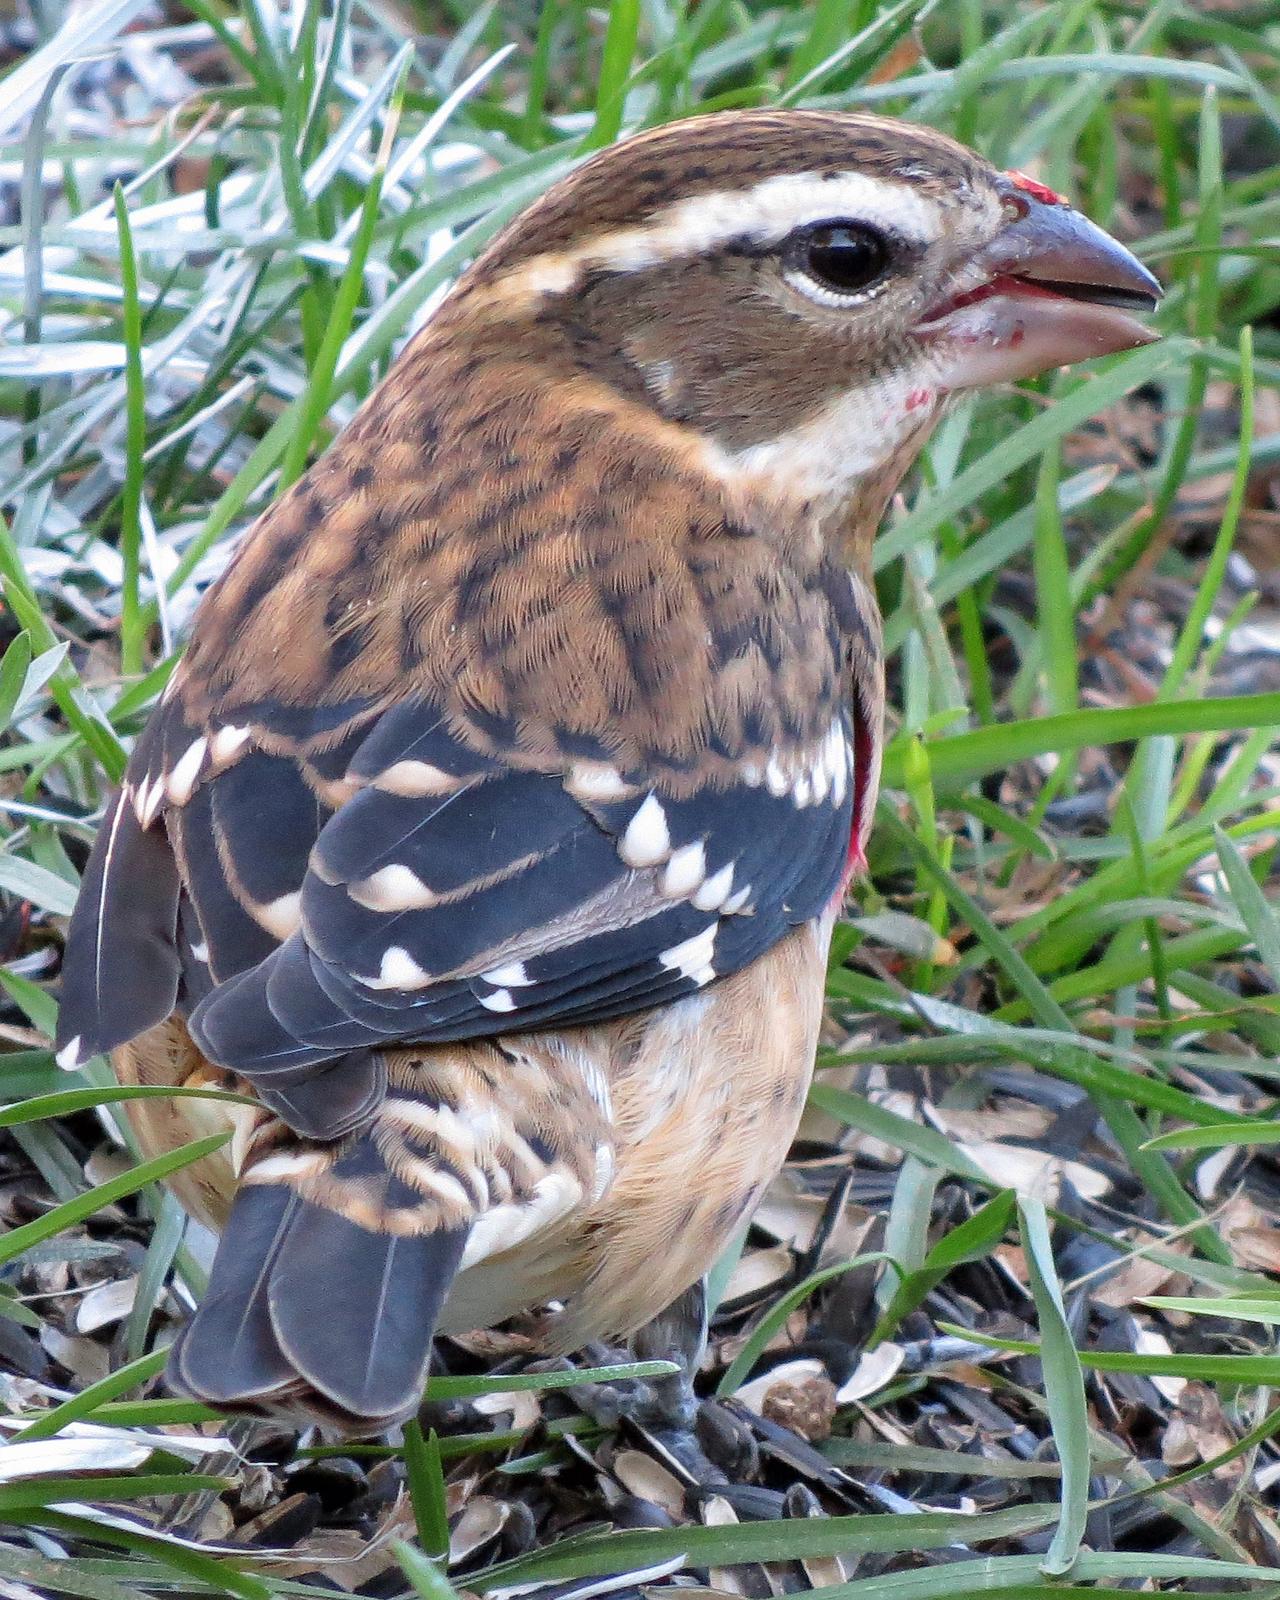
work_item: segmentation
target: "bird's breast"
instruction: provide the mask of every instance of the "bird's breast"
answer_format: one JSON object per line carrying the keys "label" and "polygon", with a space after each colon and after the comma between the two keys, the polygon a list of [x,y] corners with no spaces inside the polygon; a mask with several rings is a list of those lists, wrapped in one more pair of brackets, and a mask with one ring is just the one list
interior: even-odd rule
{"label": "bird's breast", "polygon": [[590,1338],[627,1334],[652,1318],[713,1265],[778,1172],[803,1109],[812,1071],[823,1002],[825,966],[834,912],[797,928],[751,967],[672,1007],[607,1028],[616,1172],[606,1193],[577,1219],[565,1255],[579,1284],[549,1332],[556,1349],[572,1350]]}

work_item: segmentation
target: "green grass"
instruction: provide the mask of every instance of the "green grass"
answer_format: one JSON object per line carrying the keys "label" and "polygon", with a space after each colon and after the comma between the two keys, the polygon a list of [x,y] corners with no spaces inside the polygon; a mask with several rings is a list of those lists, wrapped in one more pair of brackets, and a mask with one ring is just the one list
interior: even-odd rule
{"label": "green grass", "polygon": [[[1043,1384],[1019,1403],[1043,1409],[1057,1441],[1060,1497],[972,1515],[949,1511],[611,1532],[537,1550],[463,1581],[469,1589],[648,1568],[681,1556],[691,1567],[903,1551],[902,1570],[829,1588],[833,1600],[957,1594],[951,1566],[911,1568],[916,1553],[1045,1533],[1045,1555],[988,1554],[965,1569],[966,1593],[1067,1594],[1146,1579],[1276,1594],[1280,1571],[1251,1564],[1280,1538],[1268,1497],[1245,1486],[1215,1520],[1191,1491],[1223,1462],[1209,1459],[1162,1486],[1089,1420],[1090,1373],[1128,1371],[1211,1383],[1249,1463],[1278,1426],[1267,1397],[1280,1383],[1271,1279],[1243,1261],[1195,1177],[1221,1147],[1266,1142],[1280,1056],[1280,933],[1275,914],[1280,695],[1208,692],[1253,602],[1227,606],[1222,589],[1252,480],[1280,463],[1273,400],[1280,360],[1280,5],[1066,0],[1005,5],[917,0],[615,0],[614,5],[312,0],[286,26],[267,0],[176,0],[171,16],[223,63],[179,108],[87,130],[66,94],[85,52],[174,48],[131,0],[95,0],[64,23],[60,4],[40,6],[41,46],[0,85],[0,159],[24,172],[22,220],[0,230],[0,586],[0,893],[31,915],[0,980],[30,1030],[0,1061],[0,1121],[57,1203],[0,1238],[0,1314],[38,1330],[42,1308],[15,1295],[16,1271],[87,1215],[131,1195],[155,1224],[113,1373],[74,1398],[33,1395],[12,1450],[96,1421],[121,1445],[212,1414],[156,1396],[153,1312],[168,1282],[201,1289],[175,1210],[151,1183],[197,1149],[93,1183],[82,1173],[87,1106],[131,1148],[122,1102],[101,1062],[67,1079],[38,1041],[53,1025],[52,954],[103,799],[172,665],[196,598],[240,531],[324,448],[452,277],[503,223],[585,153],[640,127],[707,109],[771,103],[873,108],[956,132],[1001,165],[1031,168],[1156,263],[1168,287],[1158,346],[963,405],[948,416],[881,533],[877,558],[895,703],[870,883],[837,942],[830,1007],[852,1042],[823,1054],[814,1107],[855,1135],[903,1153],[881,1267],[878,1338],[888,1337],[963,1265],[1020,1244],[1039,1326]],[[150,1446],[103,1481],[55,1470],[0,1488],[0,1582],[84,1595],[323,1593],[242,1554],[207,1553],[104,1510],[222,1486],[234,1461]],[[1058,1080],[1090,1096],[1110,1163],[1132,1175],[1156,1208],[1148,1230],[1013,1198],[986,1156],[877,1090],[883,1069],[920,1069],[938,1107],[982,1108],[997,1069]],[[1203,1355],[1095,1351],[1056,1263],[1074,1232],[1175,1263],[1200,1293],[1139,1308],[1153,1330],[1173,1316],[1234,1317],[1231,1347]],[[1153,573],[1186,586],[1190,609],[1146,698],[1102,706],[1081,669],[1084,617],[1131,583],[1140,591]],[[1091,1502],[1154,1495],[1196,1553],[1082,1550]],[[410,1430],[403,1447],[418,1537],[441,1544],[451,1443]],[[777,1294],[730,1373],[734,1384],[797,1304],[839,1282],[853,1264],[824,1260]],[[1054,808],[1085,792],[1100,748],[1120,777],[1092,833],[1058,827]],[[1123,430],[1137,390],[1156,411],[1150,457],[1106,441],[1095,418]],[[1199,557],[1170,538],[1194,489],[1216,484]],[[440,1568],[405,1546],[403,1593],[448,1597]],[[967,1194],[965,1220],[930,1223],[942,1184]],[[875,1461],[888,1472],[920,1469],[917,1447],[884,1443]],[[1001,576],[1026,577],[1034,603],[1014,612]],[[1246,1075],[1247,1094],[1210,1094],[1223,1072]],[[996,637],[1017,657],[1012,671],[992,659]],[[495,1434],[494,1461],[523,1447]]]}

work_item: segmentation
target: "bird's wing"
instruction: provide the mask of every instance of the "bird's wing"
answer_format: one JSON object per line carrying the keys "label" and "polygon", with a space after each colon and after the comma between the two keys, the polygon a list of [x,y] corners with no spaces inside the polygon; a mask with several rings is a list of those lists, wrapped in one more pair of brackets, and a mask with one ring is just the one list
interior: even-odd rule
{"label": "bird's wing", "polygon": [[98,843],[69,941],[61,1036],[78,1060],[124,1041],[171,1010],[180,982],[197,998],[202,967],[207,991],[194,1007],[191,1031],[210,1057],[271,1090],[298,1084],[347,1054],[394,1041],[438,1041],[602,1020],[676,998],[741,968],[830,901],[846,867],[855,800],[858,742],[846,712],[836,711],[820,741],[790,758],[719,760],[708,774],[624,770],[601,760],[577,760],[548,772],[477,750],[453,730],[437,705],[412,697],[371,719],[352,706],[345,725],[328,713],[308,730],[295,718],[293,751],[262,749],[233,724],[201,731],[181,726],[180,700],[160,709]]}
{"label": "bird's wing", "polygon": [[418,417],[426,384],[410,363],[305,478],[268,512],[202,605],[189,651],[131,759],[121,800],[99,838],[69,937],[59,1042],[66,1065],[123,1042],[179,1006],[211,1058],[242,1071],[266,1092],[312,1081],[310,1111],[269,1099],[298,1127],[327,1136],[355,1120],[377,1092],[376,1044],[453,1039],[626,1014],[683,994],[747,963],[828,901],[842,879],[855,809],[862,829],[878,734],[878,637],[871,599],[809,542],[729,512],[719,493],[672,451],[638,466],[636,433],[608,412],[524,417],[528,435],[559,447],[479,460],[465,406]]}
{"label": "bird's wing", "polygon": [[[286,1084],[340,1054],[390,1041],[454,1040],[524,1028],[597,1022],[682,996],[752,961],[794,925],[817,914],[838,888],[847,858],[854,795],[852,730],[838,716],[801,767],[752,766],[731,786],[674,784],[600,763],[577,763],[561,774],[525,770],[460,747],[434,706],[411,700],[385,714],[356,751],[347,774],[361,787],[320,829],[299,884],[298,926],[264,959],[216,987],[193,1014],[192,1032],[212,1058],[262,1083]],[[235,871],[237,828],[247,853],[257,853],[261,824],[250,794],[241,809],[219,805],[220,779],[210,786],[213,812],[223,811],[222,838],[233,842],[213,867],[213,895]],[[207,894],[194,871],[190,889],[199,914]]]}

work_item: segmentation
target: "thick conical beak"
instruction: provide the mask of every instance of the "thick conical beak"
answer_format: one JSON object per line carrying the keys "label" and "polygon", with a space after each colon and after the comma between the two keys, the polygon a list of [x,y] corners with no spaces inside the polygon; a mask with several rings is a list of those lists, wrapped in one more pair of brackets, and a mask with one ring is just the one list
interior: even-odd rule
{"label": "thick conical beak", "polygon": [[1151,343],[1157,336],[1130,313],[1153,311],[1162,292],[1158,281],[1128,250],[1050,191],[1019,174],[1008,174],[1000,181],[1009,222],[979,256],[965,265],[962,288],[928,313],[914,331],[932,347],[942,388],[965,389],[1036,375],[1049,369]]}

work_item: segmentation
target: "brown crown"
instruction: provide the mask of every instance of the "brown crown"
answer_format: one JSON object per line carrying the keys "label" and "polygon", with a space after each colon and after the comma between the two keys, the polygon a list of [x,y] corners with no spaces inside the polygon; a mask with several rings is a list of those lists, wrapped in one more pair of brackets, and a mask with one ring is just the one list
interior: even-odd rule
{"label": "brown crown", "polygon": [[871,114],[788,110],[727,111],[676,122],[634,137],[589,159],[504,230],[469,277],[474,283],[500,274],[528,257],[581,244],[593,234],[637,224],[677,200],[748,187],[784,173],[839,173],[856,170],[909,183],[930,195],[945,197],[994,181],[995,170],[975,153],[936,131]]}

